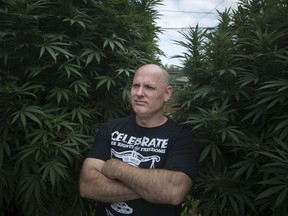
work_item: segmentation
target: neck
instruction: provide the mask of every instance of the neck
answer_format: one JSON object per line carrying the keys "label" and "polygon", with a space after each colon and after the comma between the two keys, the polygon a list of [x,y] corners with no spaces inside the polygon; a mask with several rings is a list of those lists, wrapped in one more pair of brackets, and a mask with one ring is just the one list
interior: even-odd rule
{"label": "neck", "polygon": [[163,115],[162,115],[158,117],[151,117],[153,118],[145,117],[147,118],[143,117],[142,117],[138,115],[136,115],[136,122],[139,126],[146,127],[155,127],[163,125],[167,120],[167,117]]}

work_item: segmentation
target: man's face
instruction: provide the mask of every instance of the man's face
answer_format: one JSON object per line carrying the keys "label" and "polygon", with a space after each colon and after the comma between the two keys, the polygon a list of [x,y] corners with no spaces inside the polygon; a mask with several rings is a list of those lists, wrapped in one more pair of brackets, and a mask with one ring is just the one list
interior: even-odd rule
{"label": "man's face", "polygon": [[149,117],[159,113],[162,113],[164,104],[171,96],[171,86],[167,87],[166,81],[164,83],[165,78],[162,72],[157,68],[153,67],[143,67],[138,69],[134,77],[132,86],[131,91],[131,103],[134,110],[137,115],[145,117],[145,116]]}

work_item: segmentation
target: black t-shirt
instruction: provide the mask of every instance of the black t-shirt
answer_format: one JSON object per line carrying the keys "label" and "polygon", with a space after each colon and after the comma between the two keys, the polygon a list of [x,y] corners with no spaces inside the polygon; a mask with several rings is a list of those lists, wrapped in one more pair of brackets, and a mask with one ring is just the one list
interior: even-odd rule
{"label": "black t-shirt", "polygon": [[[195,141],[192,132],[187,128],[178,124],[169,118],[165,124],[157,127],[149,128],[142,127],[136,124],[135,115],[130,116],[114,120],[107,123],[97,132],[92,148],[88,154],[88,158],[97,158],[105,161],[111,158],[116,158],[133,165],[142,168],[157,169],[157,168],[180,171],[186,174],[194,181],[196,176],[196,167],[199,151],[199,146]],[[142,199],[135,200],[110,204],[97,202],[96,215],[102,216],[103,215],[114,216],[118,215],[155,216],[161,215],[170,216],[180,215],[180,206],[154,204]]]}

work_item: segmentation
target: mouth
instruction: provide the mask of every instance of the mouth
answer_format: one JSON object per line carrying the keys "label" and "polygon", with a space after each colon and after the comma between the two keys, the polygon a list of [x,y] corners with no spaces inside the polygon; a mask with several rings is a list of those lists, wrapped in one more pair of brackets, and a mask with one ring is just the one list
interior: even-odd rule
{"label": "mouth", "polygon": [[142,106],[146,104],[146,102],[145,101],[135,100],[134,101],[135,105]]}

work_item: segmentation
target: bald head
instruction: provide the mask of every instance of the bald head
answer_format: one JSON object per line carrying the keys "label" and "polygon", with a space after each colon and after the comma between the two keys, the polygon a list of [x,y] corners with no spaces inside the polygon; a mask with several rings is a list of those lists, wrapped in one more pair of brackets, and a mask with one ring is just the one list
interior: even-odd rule
{"label": "bald head", "polygon": [[154,125],[158,125],[166,119],[163,112],[164,108],[165,102],[169,100],[172,94],[172,86],[169,85],[169,76],[168,72],[159,66],[154,64],[149,64],[139,67],[136,71],[133,80],[131,91],[131,100],[132,106],[135,112],[140,126],[140,119],[144,120],[150,119],[149,122],[154,122],[149,126]]}
{"label": "bald head", "polygon": [[135,75],[140,71],[149,74],[147,73],[155,75],[160,75],[162,80],[162,84],[165,86],[168,86],[169,84],[170,77],[168,72],[164,69],[158,65],[154,64],[147,64],[140,67],[136,70]]}

